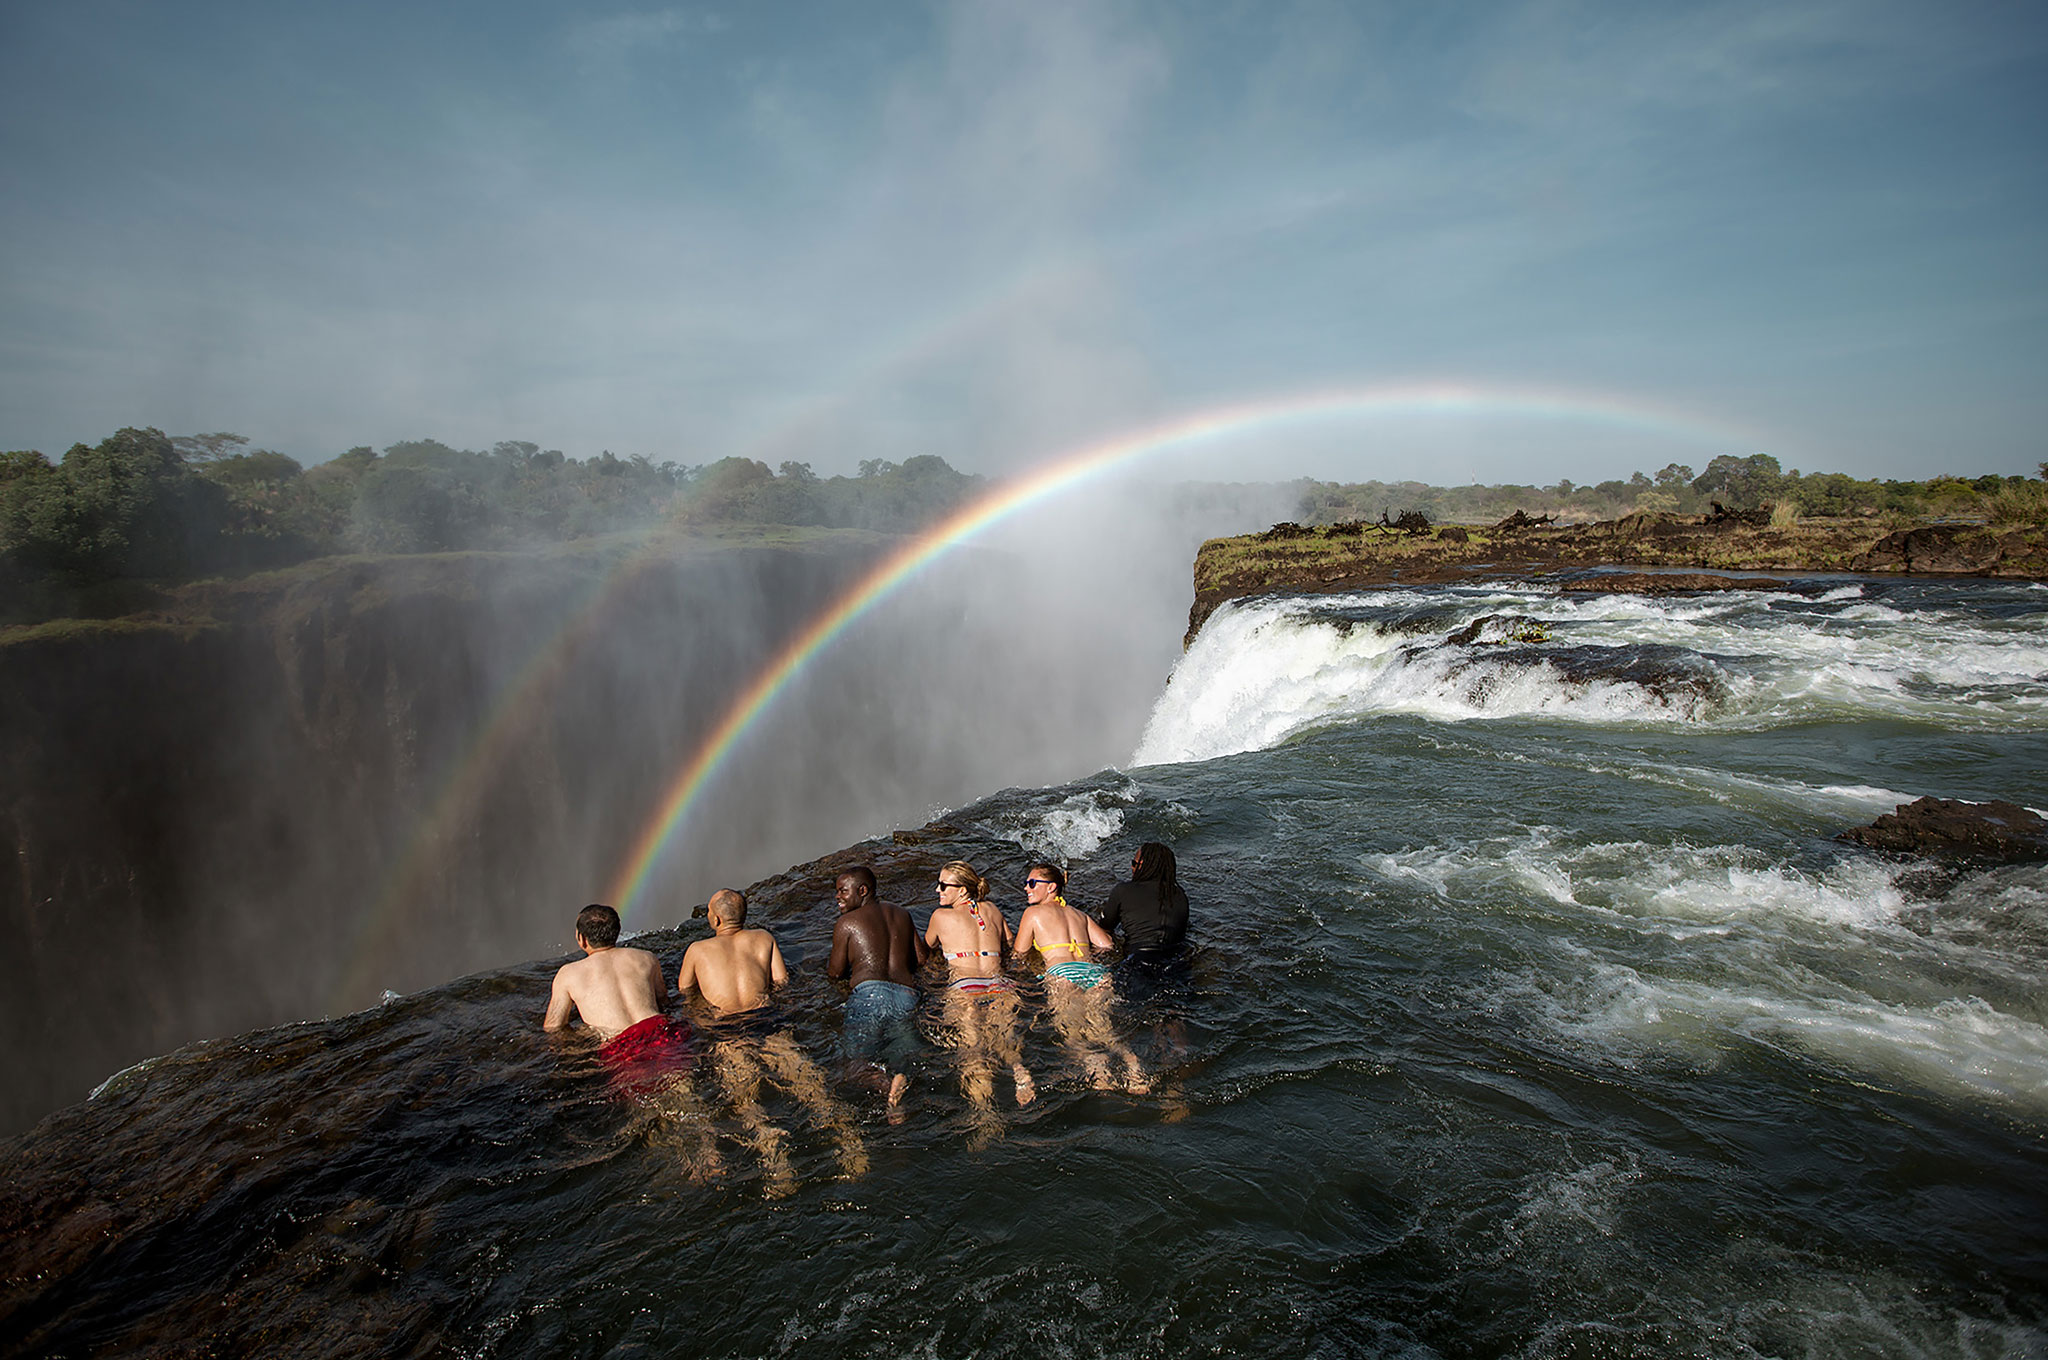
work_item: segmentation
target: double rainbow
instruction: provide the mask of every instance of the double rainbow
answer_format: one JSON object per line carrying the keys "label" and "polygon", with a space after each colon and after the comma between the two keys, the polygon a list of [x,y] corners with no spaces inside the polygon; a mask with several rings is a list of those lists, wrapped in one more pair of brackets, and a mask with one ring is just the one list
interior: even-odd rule
{"label": "double rainbow", "polygon": [[999,488],[895,552],[808,624],[738,695],[723,718],[682,767],[635,841],[609,895],[627,922],[632,922],[647,896],[669,846],[685,831],[693,806],[749,730],[807,665],[870,609],[941,555],[1032,505],[1138,459],[1263,430],[1333,418],[1417,414],[1494,414],[1597,422],[1724,446],[1756,446],[1753,437],[1652,407],[1589,395],[1443,384],[1424,384],[1324,393],[1203,410],[1068,453]]}

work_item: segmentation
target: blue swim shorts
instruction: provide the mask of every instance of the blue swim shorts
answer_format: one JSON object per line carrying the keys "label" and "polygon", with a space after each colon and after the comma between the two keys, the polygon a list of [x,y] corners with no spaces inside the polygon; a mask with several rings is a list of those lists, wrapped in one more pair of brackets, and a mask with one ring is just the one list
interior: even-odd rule
{"label": "blue swim shorts", "polygon": [[919,997],[915,989],[884,980],[872,979],[856,984],[847,1002],[841,1042],[842,1055],[851,1060],[870,1062],[891,1070],[903,1070],[919,1043],[912,1021]]}

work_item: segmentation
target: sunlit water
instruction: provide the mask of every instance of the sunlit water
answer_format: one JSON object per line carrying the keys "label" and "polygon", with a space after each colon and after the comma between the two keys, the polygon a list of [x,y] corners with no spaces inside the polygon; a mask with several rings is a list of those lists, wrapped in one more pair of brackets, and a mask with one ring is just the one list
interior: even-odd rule
{"label": "sunlit water", "polygon": [[[2048,803],[2048,592],[2028,586],[1823,583],[1806,590],[1652,600],[1511,590],[1425,590],[1244,603],[1212,619],[1167,688],[1132,769],[1056,789],[1006,792],[951,814],[928,836],[866,847],[890,898],[925,911],[936,864],[959,855],[985,867],[1014,918],[1026,855],[1053,850],[1075,866],[1077,901],[1098,901],[1139,839],[1177,845],[1200,940],[1187,976],[1125,989],[1122,1023],[1159,1085],[1149,1096],[1092,1092],[1067,1065],[1031,988],[1026,1048],[1042,1097],[992,1130],[973,1120],[945,1049],[929,1050],[904,1124],[851,1087],[870,1169],[843,1180],[833,1134],[786,1095],[770,1097],[799,1185],[779,1199],[707,1064],[666,1108],[617,1101],[588,1043],[539,1033],[551,961],[460,981],[359,1014],[190,1047],[125,1074],[8,1148],[1,1334],[10,1353],[593,1355],[2048,1356],[2048,872],[2039,866],[1945,870],[1881,860],[1830,838],[1919,794]],[[795,970],[783,1016],[804,1050],[830,1057],[840,998],[821,975],[834,861],[757,892]],[[702,925],[642,937],[669,965]]]}

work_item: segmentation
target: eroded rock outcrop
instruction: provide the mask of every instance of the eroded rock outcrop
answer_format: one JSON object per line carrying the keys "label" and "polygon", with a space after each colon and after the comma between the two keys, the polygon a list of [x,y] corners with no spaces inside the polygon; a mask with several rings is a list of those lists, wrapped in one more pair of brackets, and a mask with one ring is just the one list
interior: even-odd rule
{"label": "eroded rock outcrop", "polygon": [[1872,824],[1842,832],[1834,839],[1882,851],[1950,859],[2005,863],[2048,860],[2048,821],[2028,809],[2006,801],[1973,802],[1924,797],[1877,818]]}
{"label": "eroded rock outcrop", "polygon": [[[1773,588],[1783,582],[1728,573],[1813,573],[1914,574],[2048,580],[2048,528],[1940,524],[1901,529],[1876,519],[1807,520],[1776,526],[1757,513],[1723,511],[1716,517],[1639,512],[1614,521],[1559,525],[1519,512],[1491,526],[1433,526],[1395,534],[1391,526],[1351,524],[1314,528],[1288,522],[1260,534],[1208,541],[1198,552],[1187,642],[1212,612],[1227,600],[1273,592],[1324,593],[1399,584],[1425,584],[1475,579],[1543,579],[1573,590],[1644,593]],[[1605,567],[1629,571],[1584,574]]]}

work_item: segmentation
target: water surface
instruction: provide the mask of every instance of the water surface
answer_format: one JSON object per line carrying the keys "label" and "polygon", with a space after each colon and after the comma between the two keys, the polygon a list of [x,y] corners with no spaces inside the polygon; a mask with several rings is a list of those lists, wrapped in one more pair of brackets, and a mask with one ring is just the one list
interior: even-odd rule
{"label": "water surface", "polygon": [[[2042,867],[1936,868],[1884,860],[1830,838],[1922,793],[2048,805],[2048,592],[2026,586],[1845,582],[1657,600],[1500,587],[1243,602],[1213,618],[1168,685],[1132,767],[1059,788],[1007,791],[946,815],[930,832],[863,847],[892,899],[927,911],[934,868],[957,855],[985,868],[1014,919],[1026,856],[1051,851],[1073,866],[1077,902],[1099,902],[1139,839],[1178,847],[1200,941],[1184,976],[1125,982],[1121,1024],[1159,1084],[1150,1095],[1094,1092],[1068,1065],[1029,988],[1027,1049],[1042,1099],[986,1129],[960,1098],[949,1052],[929,1050],[904,1124],[851,1087],[870,1170],[842,1179],[833,1134],[787,1095],[770,1096],[799,1184],[779,1199],[708,1068],[666,1108],[618,1102],[588,1041],[539,1033],[551,961],[454,982],[363,1013],[189,1047],[131,1071],[9,1146],[0,1327],[13,1354],[590,1355],[2040,1356],[2048,1353],[2048,878]],[[840,996],[822,977],[833,860],[759,886],[756,919],[776,929],[796,975],[782,1014],[803,1049],[830,1058]],[[641,938],[670,968],[702,923]]]}

